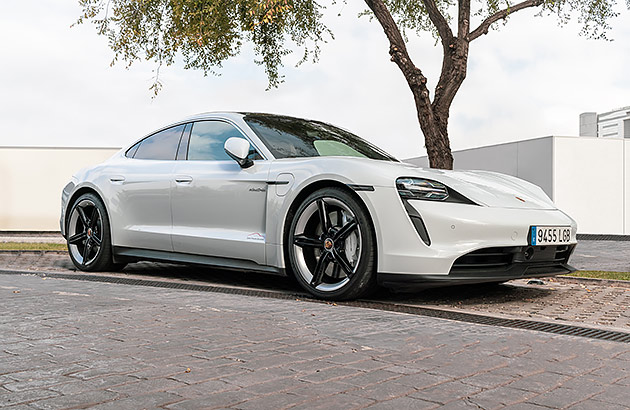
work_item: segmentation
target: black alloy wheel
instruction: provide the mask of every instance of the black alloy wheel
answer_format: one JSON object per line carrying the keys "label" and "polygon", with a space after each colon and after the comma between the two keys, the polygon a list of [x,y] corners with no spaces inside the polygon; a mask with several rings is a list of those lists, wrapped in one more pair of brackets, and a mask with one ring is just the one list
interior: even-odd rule
{"label": "black alloy wheel", "polygon": [[366,209],[352,194],[341,188],[323,188],[309,195],[289,217],[290,222],[286,249],[292,273],[300,285],[315,296],[325,299],[334,300],[351,299],[366,295],[375,288],[376,277],[375,272],[375,248],[374,231]]}
{"label": "black alloy wheel", "polygon": [[96,271],[119,270],[126,265],[113,263],[112,257],[111,240],[109,221],[104,205],[98,196],[92,193],[86,193],[77,198],[73,203],[67,219],[66,231],[68,250],[73,264],[82,271]]}

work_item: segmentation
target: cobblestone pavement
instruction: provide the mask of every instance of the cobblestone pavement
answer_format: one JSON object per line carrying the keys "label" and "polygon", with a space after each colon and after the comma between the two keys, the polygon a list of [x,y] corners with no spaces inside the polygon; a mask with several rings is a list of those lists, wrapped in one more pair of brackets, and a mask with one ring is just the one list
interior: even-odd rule
{"label": "cobblestone pavement", "polygon": [[204,408],[273,409],[361,408],[388,409],[459,408],[492,409],[508,406],[515,409],[627,409],[630,404],[630,344],[610,342],[472,324],[344,306],[211,293],[55,279],[21,275],[0,275],[0,409],[57,409],[64,408],[129,409],[149,408],[188,409]]}
{"label": "cobblestone pavement", "polygon": [[[376,295],[377,299],[393,302],[432,307],[446,308],[494,315],[549,320],[559,323],[567,322],[614,328],[628,332],[630,328],[630,287],[607,286],[588,283],[567,283],[559,279],[549,279],[542,285],[529,285],[526,280],[519,280],[496,286],[473,286],[433,289],[413,294],[393,294],[384,291]],[[256,288],[282,291],[301,292],[288,278],[254,273],[221,271],[215,269],[143,262],[129,265],[124,272],[107,274],[113,276],[147,279],[156,279],[181,282]],[[66,253],[25,252],[21,254],[15,253],[0,253],[0,269],[38,271],[71,272],[74,268]]]}

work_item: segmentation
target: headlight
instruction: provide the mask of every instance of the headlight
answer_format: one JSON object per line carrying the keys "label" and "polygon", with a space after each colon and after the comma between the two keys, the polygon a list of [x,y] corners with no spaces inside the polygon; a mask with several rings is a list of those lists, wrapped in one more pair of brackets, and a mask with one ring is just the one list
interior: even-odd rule
{"label": "headlight", "polygon": [[402,198],[409,199],[417,199],[443,201],[449,197],[449,193],[446,186],[439,182],[425,179],[405,177],[403,178],[397,178],[396,185],[399,193]]}
{"label": "headlight", "polygon": [[474,205],[478,205],[458,192],[437,181],[422,178],[408,177],[401,177],[396,180],[396,186],[400,197],[404,200],[415,199],[435,201],[440,201],[465,204]]}

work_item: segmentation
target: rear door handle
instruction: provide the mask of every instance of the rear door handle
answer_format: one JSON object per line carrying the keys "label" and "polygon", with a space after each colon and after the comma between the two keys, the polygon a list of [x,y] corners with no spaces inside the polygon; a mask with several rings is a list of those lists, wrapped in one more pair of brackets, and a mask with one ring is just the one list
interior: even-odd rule
{"label": "rear door handle", "polygon": [[175,182],[179,184],[190,184],[193,180],[194,179],[190,176],[176,176],[175,178]]}

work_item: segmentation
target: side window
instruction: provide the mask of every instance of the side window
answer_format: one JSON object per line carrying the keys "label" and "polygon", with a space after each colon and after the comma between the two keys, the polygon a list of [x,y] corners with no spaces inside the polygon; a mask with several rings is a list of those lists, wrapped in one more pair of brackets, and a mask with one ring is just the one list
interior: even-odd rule
{"label": "side window", "polygon": [[179,125],[159,132],[148,137],[141,141],[134,156],[135,159],[169,160],[175,160],[179,144],[185,125]]}
{"label": "side window", "polygon": [[137,143],[128,150],[127,151],[125,155],[130,158],[134,158],[135,155],[141,143],[141,141]]}
{"label": "side window", "polygon": [[[188,146],[188,160],[231,160],[223,148],[226,140],[232,137],[243,137],[240,131],[230,124],[219,121],[200,121],[194,123]],[[250,152],[250,159],[261,159],[262,157],[252,148]]]}

